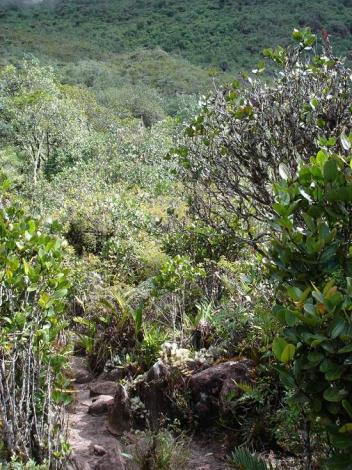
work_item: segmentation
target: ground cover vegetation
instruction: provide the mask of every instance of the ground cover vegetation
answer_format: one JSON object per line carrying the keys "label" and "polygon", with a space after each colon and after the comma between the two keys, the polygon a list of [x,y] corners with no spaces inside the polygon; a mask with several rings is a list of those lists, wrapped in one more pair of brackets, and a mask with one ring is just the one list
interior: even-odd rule
{"label": "ground cover vegetation", "polygon": [[[71,354],[85,354],[92,373],[114,378],[124,399],[128,420],[123,423],[126,464],[146,469],[173,469],[185,465],[192,436],[208,430],[223,442],[223,464],[238,469],[291,468],[349,469],[351,462],[352,399],[351,364],[351,184],[352,110],[351,70],[332,48],[327,33],[317,38],[308,27],[295,31],[288,47],[277,47],[258,36],[256,40],[267,47],[257,68],[221,87],[215,79],[213,92],[199,100],[198,94],[211,85],[212,78],[201,68],[169,53],[179,48],[190,61],[216,64],[215,58],[241,67],[248,64],[225,43],[220,55],[214,32],[214,58],[201,58],[185,43],[182,48],[170,32],[170,47],[157,35],[152,43],[154,21],[175,21],[175,5],[160,1],[158,15],[152,13],[154,2],[132,7],[127,1],[117,15],[124,15],[121,35],[131,41],[116,51],[108,40],[114,29],[105,28],[107,62],[99,61],[91,45],[99,43],[99,24],[108,22],[96,4],[71,2],[53,3],[48,6],[37,5],[33,10],[4,9],[4,24],[15,24],[10,42],[16,54],[16,35],[39,17],[44,26],[47,57],[39,61],[31,57],[5,65],[0,72],[1,193],[0,206],[0,373],[0,461],[4,468],[66,468],[70,447],[65,430],[65,412],[73,397],[69,366]],[[77,64],[68,60],[57,67],[58,51],[52,50],[58,26],[65,28],[74,59],[76,39],[87,45],[87,58]],[[204,1],[194,8],[195,21],[208,11],[227,28],[233,3],[224,1],[212,8]],[[340,10],[320,1],[321,22],[326,11],[346,25],[350,4],[341,2]],[[159,78],[154,59],[175,72]],[[113,431],[122,426],[113,409],[107,418]],[[338,49],[346,53],[350,30],[337,41]],[[139,13],[141,36],[129,32]],[[178,16],[187,15],[187,4],[178,2]],[[250,2],[241,2],[241,14],[248,14]],[[166,49],[139,49],[145,42]],[[269,40],[281,36],[281,25]],[[293,15],[292,23],[308,22]],[[85,17],[97,22],[91,29]],[[274,3],[266,2],[268,16]],[[179,77],[179,64],[186,73]],[[151,74],[143,74],[147,63]],[[35,28],[28,27],[28,39]]]}

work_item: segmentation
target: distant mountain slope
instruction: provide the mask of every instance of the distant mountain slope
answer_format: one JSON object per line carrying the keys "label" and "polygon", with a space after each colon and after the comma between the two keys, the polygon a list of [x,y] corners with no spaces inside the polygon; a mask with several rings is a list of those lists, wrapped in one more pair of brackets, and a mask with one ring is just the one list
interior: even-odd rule
{"label": "distant mountain slope", "polygon": [[10,7],[2,6],[0,12],[1,55],[7,57],[25,52],[32,52],[59,60],[70,61],[79,58],[100,59],[143,47],[154,48],[158,46],[168,52],[180,54],[195,64],[212,65],[225,69],[241,69],[252,65],[258,58],[263,48],[286,42],[290,32],[296,26],[310,25],[316,32],[322,28],[330,32],[337,51],[352,56],[352,0],[55,0],[47,0],[43,3],[26,8],[14,5]]}

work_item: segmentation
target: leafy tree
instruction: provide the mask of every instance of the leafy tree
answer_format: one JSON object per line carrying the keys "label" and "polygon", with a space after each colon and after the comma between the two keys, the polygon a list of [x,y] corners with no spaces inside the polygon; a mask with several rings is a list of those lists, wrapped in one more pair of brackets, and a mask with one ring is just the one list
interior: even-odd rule
{"label": "leafy tree", "polygon": [[280,70],[269,81],[259,78],[265,64],[259,64],[255,75],[221,89],[217,93],[206,100],[200,114],[186,130],[186,137],[175,152],[181,165],[181,175],[189,190],[191,209],[194,215],[217,230],[247,242],[260,251],[260,241],[265,240],[267,221],[274,215],[272,184],[280,178],[280,163],[285,164],[289,175],[293,175],[301,162],[306,161],[319,150],[319,138],[335,137],[335,149],[341,149],[340,136],[344,128],[350,127],[352,98],[351,90],[351,71],[343,65],[342,61],[333,56],[327,39],[321,55],[312,53],[316,38],[308,30],[296,31],[292,34],[298,45],[287,48],[268,49],[263,52],[274,61]]}
{"label": "leafy tree", "polygon": [[73,100],[63,94],[53,72],[50,68],[41,66],[35,61],[24,61],[19,67],[9,66],[4,69],[0,76],[0,97],[2,104],[1,115],[0,113],[2,133],[6,141],[14,143],[18,149],[28,161],[31,170],[33,184],[36,185],[40,174],[45,170],[51,172],[57,165],[57,160],[73,160],[77,159],[84,146],[84,141],[87,136],[87,123],[84,115]]}
{"label": "leafy tree", "polygon": [[[343,468],[351,453],[352,391],[350,373],[352,292],[351,287],[351,175],[351,72],[340,60],[333,56],[328,37],[322,55],[314,55],[315,36],[307,29],[292,33],[297,43],[296,47],[268,49],[263,52],[280,67],[280,73],[268,81],[251,76],[246,83],[236,82],[231,86],[221,90],[205,102],[201,113],[186,130],[187,137],[175,152],[181,165],[181,174],[190,194],[190,207],[196,218],[230,239],[245,242],[268,257],[277,283],[277,307],[274,312],[284,326],[283,333],[273,342],[273,350],[277,358],[285,364],[280,370],[283,381],[294,393],[293,399],[303,407],[307,437],[310,428],[318,425],[327,431],[329,445],[335,452],[330,468]],[[311,465],[311,450],[308,438],[306,442],[307,468]],[[260,63],[256,76],[265,68]]]}

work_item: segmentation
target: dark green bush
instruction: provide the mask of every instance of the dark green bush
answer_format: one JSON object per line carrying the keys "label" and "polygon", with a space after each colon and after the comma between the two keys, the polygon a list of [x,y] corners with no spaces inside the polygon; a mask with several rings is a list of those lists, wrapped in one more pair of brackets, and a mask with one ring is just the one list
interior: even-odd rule
{"label": "dark green bush", "polygon": [[106,221],[106,224],[102,223],[102,219],[98,220],[94,215],[88,213],[81,216],[78,215],[70,220],[68,229],[66,235],[66,237],[69,242],[76,250],[77,254],[81,255],[84,253],[88,253],[99,254],[103,248],[105,243],[113,236],[114,232],[110,221]]}

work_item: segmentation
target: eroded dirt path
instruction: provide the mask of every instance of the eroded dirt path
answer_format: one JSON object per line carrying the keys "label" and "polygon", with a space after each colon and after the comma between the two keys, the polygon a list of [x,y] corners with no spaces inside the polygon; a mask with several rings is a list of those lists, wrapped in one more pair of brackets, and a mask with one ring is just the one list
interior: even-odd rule
{"label": "eroded dirt path", "polygon": [[[71,374],[74,380],[73,384],[76,390],[76,396],[74,404],[70,407],[68,419],[69,442],[72,448],[72,454],[70,460],[67,464],[67,470],[129,470],[123,456],[122,447],[118,439],[113,436],[107,429],[106,414],[93,415],[88,413],[89,407],[97,397],[91,398],[89,389],[91,385],[99,383],[90,373],[86,364],[85,357],[72,357]],[[190,450],[191,456],[185,467],[178,470],[226,470],[230,468],[217,456],[216,446],[211,445],[204,439],[196,439],[192,441]]]}
{"label": "eroded dirt path", "polygon": [[208,440],[196,439],[192,441],[190,450],[191,452],[191,457],[185,469],[186,470],[230,470],[234,467],[230,467],[223,462],[218,455],[218,446],[209,444]]}
{"label": "eroded dirt path", "polygon": [[[74,357],[72,361],[72,373],[77,394],[75,401],[70,410],[68,422],[69,432],[69,439],[72,449],[72,457],[67,469],[82,470],[126,470],[118,440],[108,432],[106,425],[106,415],[94,415],[88,414],[89,407],[96,398],[90,398],[89,386],[96,381],[91,377],[83,357]],[[82,381],[86,383],[77,383]]]}

